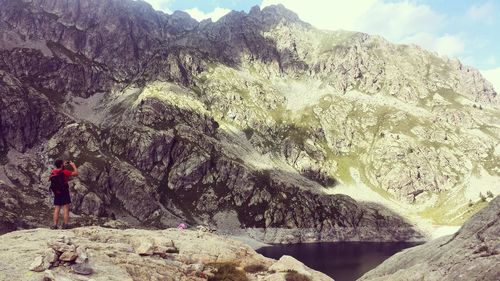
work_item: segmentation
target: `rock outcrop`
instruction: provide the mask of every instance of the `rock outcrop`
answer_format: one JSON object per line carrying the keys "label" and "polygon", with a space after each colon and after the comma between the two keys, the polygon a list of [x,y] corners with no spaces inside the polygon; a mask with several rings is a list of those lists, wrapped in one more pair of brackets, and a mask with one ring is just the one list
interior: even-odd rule
{"label": "rock outcrop", "polygon": [[0,281],[13,280],[92,280],[96,281],[129,280],[139,281],[144,280],[218,280],[222,276],[239,280],[284,281],[287,274],[294,272],[315,281],[333,280],[325,275],[309,268],[291,257],[285,256],[278,261],[263,257],[243,243],[210,233],[200,233],[196,231],[171,229],[154,231],[130,229],[126,230],[116,230],[97,227],[85,227],[64,231],[55,231],[44,229],[37,229],[13,232],[3,235],[0,245]]}
{"label": "rock outcrop", "polygon": [[390,258],[373,270],[367,273],[358,280],[391,280],[396,281],[429,280],[481,280],[490,281],[497,280],[500,275],[500,199],[498,195],[489,205],[476,214],[470,219],[453,235],[443,237],[421,245],[403,251]]}
{"label": "rock outcrop", "polygon": [[[170,227],[184,221],[193,225],[204,224],[223,230],[252,229],[252,235],[270,242],[333,240],[408,240],[422,238],[404,219],[383,207],[357,202],[346,196],[326,194],[339,183],[349,184],[357,171],[360,181],[398,199],[418,203],[434,199],[438,194],[470,186],[466,181],[479,171],[495,178],[499,175],[498,164],[498,96],[491,86],[474,70],[457,62],[441,58],[414,46],[393,45],[380,38],[353,32],[326,32],[315,29],[282,6],[254,8],[248,13],[232,12],[216,22],[197,22],[181,11],[168,15],[155,11],[144,1],[118,0],[0,0],[0,155],[0,192],[8,196],[1,200],[0,231],[43,225],[48,206],[47,173],[53,158],[70,158],[80,165],[80,177],[72,183],[73,209],[81,224],[103,224],[117,217],[133,226]],[[435,202],[454,218],[467,211],[468,197],[449,201],[464,208],[446,208],[449,203]]]}

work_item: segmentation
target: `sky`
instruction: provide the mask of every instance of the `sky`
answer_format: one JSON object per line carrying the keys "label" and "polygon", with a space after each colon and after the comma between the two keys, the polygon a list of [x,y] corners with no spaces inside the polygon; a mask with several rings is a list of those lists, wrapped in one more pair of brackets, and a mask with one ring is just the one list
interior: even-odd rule
{"label": "sky", "polygon": [[442,56],[459,59],[464,63],[479,69],[482,73],[494,86],[496,91],[500,93],[500,17],[496,16],[500,14],[500,0],[145,0],[155,8],[169,14],[176,10],[185,11],[198,21],[209,18],[215,21],[232,10],[248,12],[250,8],[256,5],[263,7],[274,4],[281,4],[298,14],[301,19],[320,29],[335,30],[339,29],[364,32],[374,35],[379,35],[394,43],[413,43],[435,52]]}

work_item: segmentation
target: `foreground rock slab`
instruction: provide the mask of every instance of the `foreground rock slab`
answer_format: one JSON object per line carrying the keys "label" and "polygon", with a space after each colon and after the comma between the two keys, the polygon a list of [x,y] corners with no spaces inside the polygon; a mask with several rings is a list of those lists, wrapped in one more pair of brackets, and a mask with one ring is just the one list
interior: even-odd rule
{"label": "foreground rock slab", "polygon": [[[0,280],[37,280],[92,280],[96,281],[157,280],[208,280],[215,277],[223,271],[251,280],[270,280],[283,281],[291,274],[299,275],[307,280],[332,281],[329,277],[313,270],[290,257],[283,257],[279,262],[262,256],[245,244],[225,237],[210,233],[200,235],[197,231],[172,229],[151,231],[134,229],[120,230],[97,227],[85,227],[70,230],[58,231],[46,229],[36,229],[12,232],[1,236],[0,251]],[[78,245],[76,252],[85,249],[85,259],[88,263],[77,263],[71,266],[48,266],[41,257],[46,254],[48,241],[55,245],[53,240],[61,239],[61,234],[74,245]]]}
{"label": "foreground rock slab", "polygon": [[443,237],[413,248],[408,249],[391,257],[375,269],[367,273],[358,280],[369,281],[389,280],[393,281],[432,280],[483,280],[488,281],[499,280],[500,274],[500,196],[497,196],[488,206],[476,214],[462,226],[458,232],[453,235]]}

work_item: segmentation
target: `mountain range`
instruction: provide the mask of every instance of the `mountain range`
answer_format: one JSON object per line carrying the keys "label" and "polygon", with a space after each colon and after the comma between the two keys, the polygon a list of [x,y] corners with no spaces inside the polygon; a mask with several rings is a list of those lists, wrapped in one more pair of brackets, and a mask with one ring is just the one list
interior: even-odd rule
{"label": "mountain range", "polygon": [[281,5],[252,9],[247,13],[233,11],[215,22],[208,20],[198,22],[184,12],[177,11],[170,15],[157,11],[144,1],[94,0],[0,0],[0,215],[0,232],[47,225],[51,205],[48,189],[48,173],[55,158],[71,159],[79,166],[80,176],[70,184],[73,197],[72,211],[78,225],[101,224],[118,220],[127,227],[166,228],[185,222],[191,225],[206,225],[232,233],[244,233],[264,242],[289,242],[355,240],[385,241],[422,240],[429,234],[420,223],[460,225],[500,192],[500,113],[498,92],[477,71],[455,59],[444,58],[414,45],[395,45],[380,37],[357,32],[318,30]]}

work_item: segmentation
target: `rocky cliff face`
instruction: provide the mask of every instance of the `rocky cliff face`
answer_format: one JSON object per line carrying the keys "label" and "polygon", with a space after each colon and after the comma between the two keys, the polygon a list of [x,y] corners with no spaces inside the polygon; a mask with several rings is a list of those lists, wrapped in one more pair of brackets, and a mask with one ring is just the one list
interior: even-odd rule
{"label": "rocky cliff face", "polygon": [[459,231],[453,235],[440,238],[422,245],[402,251],[390,258],[373,270],[364,275],[360,280],[482,280],[497,280],[500,273],[499,265],[500,261],[499,251],[500,243],[498,235],[500,231],[500,197],[497,196],[489,205],[475,215],[463,225]]}
{"label": "rocky cliff face", "polygon": [[[181,11],[166,16],[140,1],[77,1],[0,0],[0,28],[2,37],[0,55],[0,178],[4,197],[0,203],[4,230],[41,225],[40,210],[48,210],[47,171],[53,158],[70,158],[80,165],[80,176],[72,185],[74,211],[83,223],[95,223],[117,216],[130,224],[163,227],[186,221],[193,224],[209,224],[221,229],[251,228],[256,237],[273,242],[331,240],[404,240],[420,236],[400,217],[380,205],[357,202],[347,196],[326,194],[340,184],[361,183],[391,197],[418,203],[432,201],[439,207],[460,206],[446,215],[460,221],[459,215],[470,210],[467,204],[470,181],[477,175],[499,176],[499,113],[497,92],[476,71],[458,62],[439,58],[417,47],[393,45],[380,38],[352,32],[327,32],[314,29],[282,6],[252,9],[248,14],[232,12],[215,23],[209,21],[197,22]],[[450,203],[441,199],[449,193],[456,197]]]}

